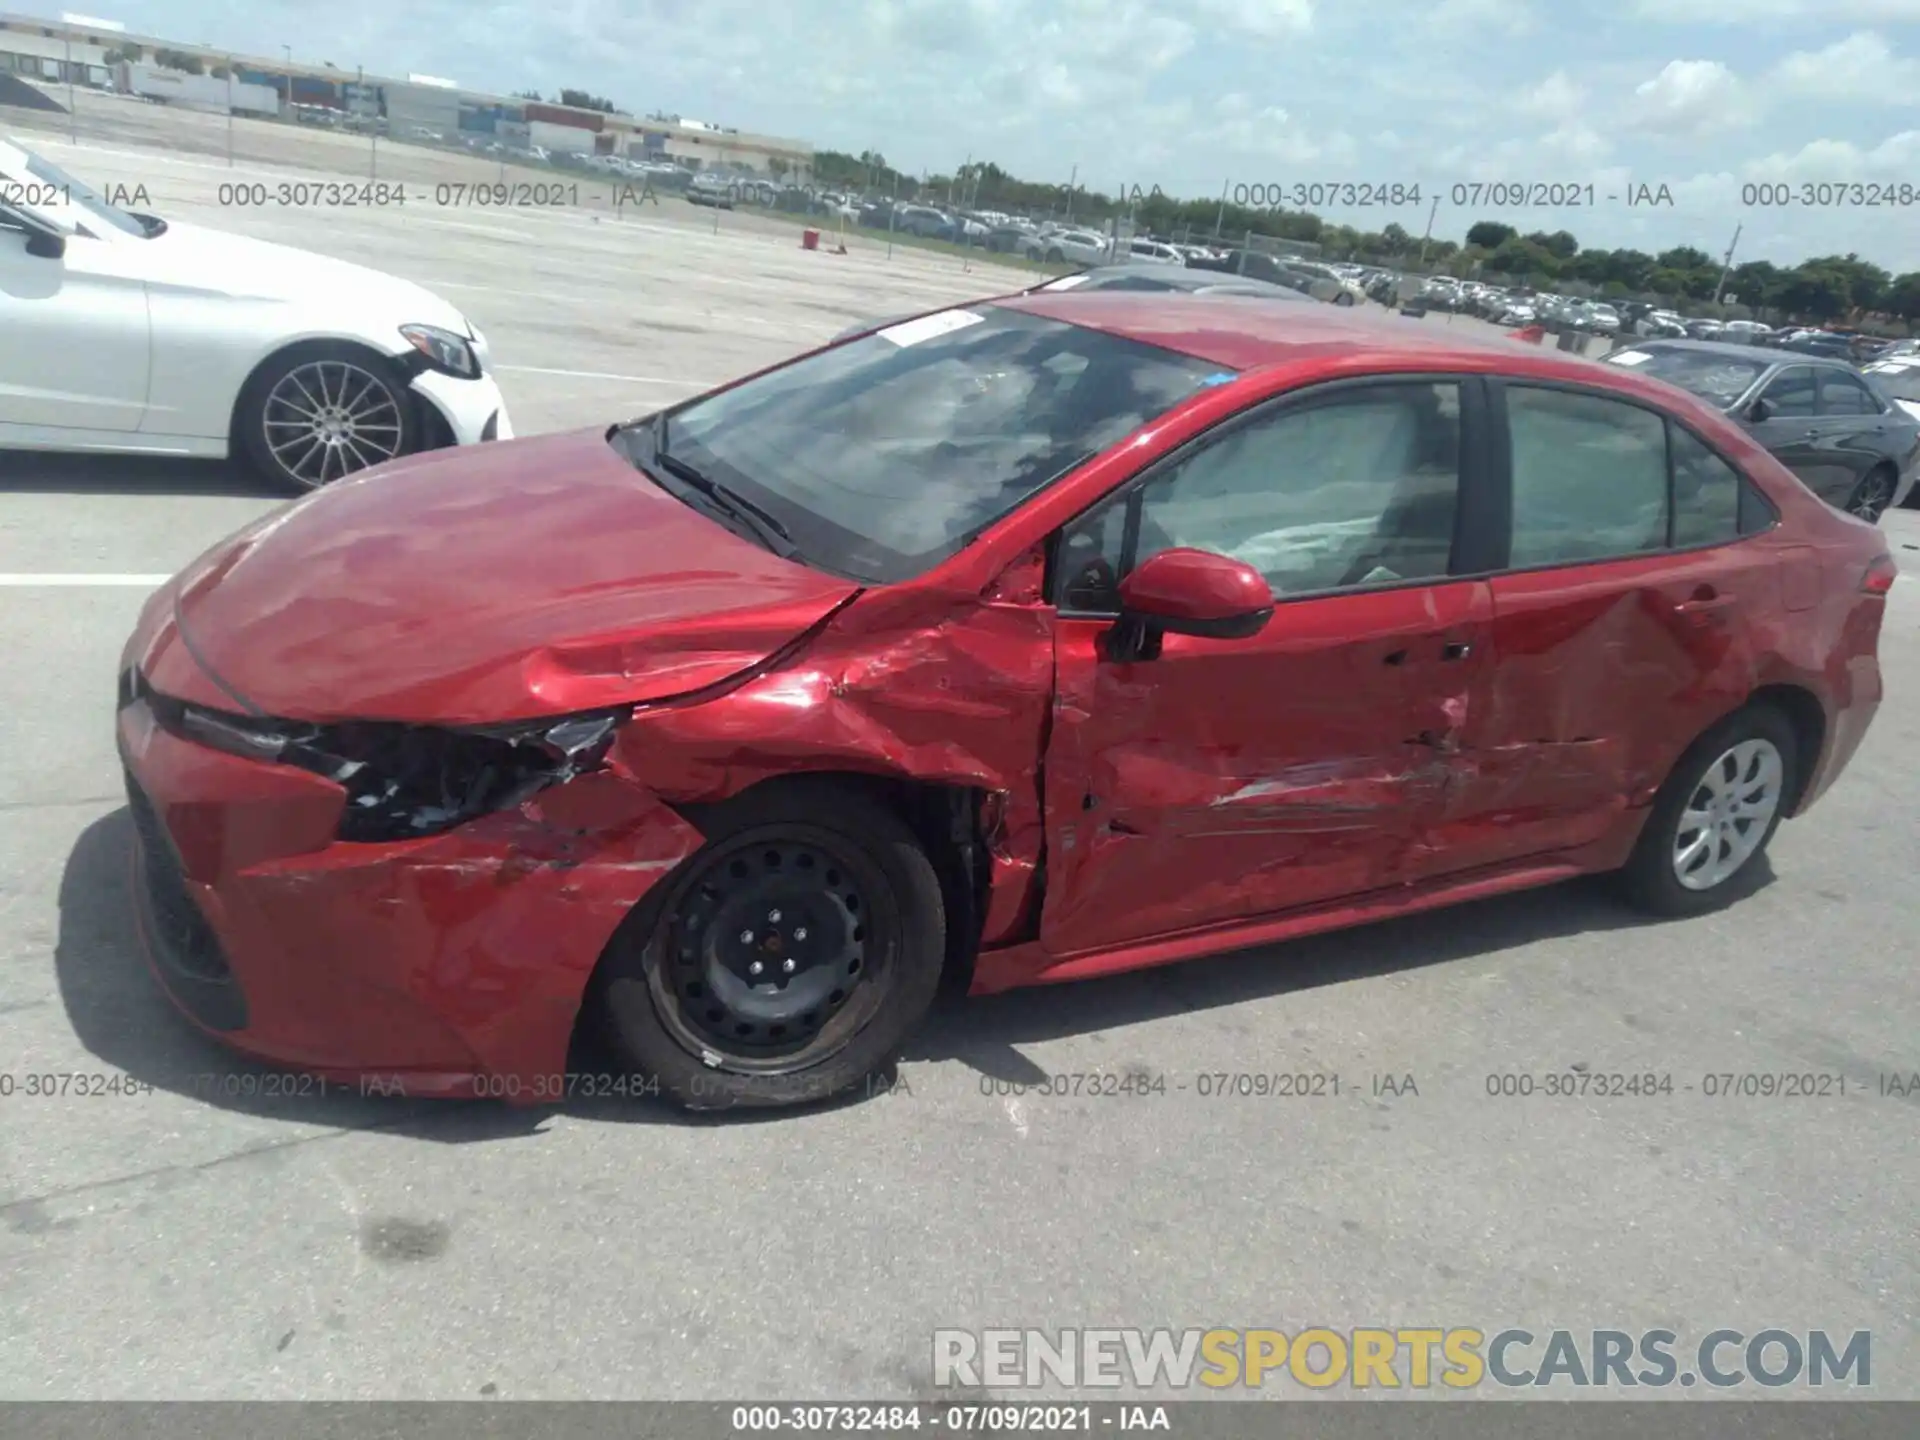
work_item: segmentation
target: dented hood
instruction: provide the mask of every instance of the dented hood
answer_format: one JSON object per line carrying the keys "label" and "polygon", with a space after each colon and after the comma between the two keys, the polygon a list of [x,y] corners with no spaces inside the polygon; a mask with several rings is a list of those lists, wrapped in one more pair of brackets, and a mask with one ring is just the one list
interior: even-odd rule
{"label": "dented hood", "polygon": [[430,453],[391,464],[333,485],[276,512],[217,546],[180,577],[176,615],[185,642],[214,680],[265,715],[302,720],[385,719],[447,724],[490,723],[670,697],[722,681],[764,661],[858,591],[856,584],[777,557],[678,501],[616,454],[599,430]]}

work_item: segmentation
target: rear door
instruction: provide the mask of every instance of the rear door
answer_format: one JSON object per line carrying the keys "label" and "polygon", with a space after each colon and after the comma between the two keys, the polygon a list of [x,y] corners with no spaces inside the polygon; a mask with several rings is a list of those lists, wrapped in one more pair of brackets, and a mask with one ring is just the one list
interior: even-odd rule
{"label": "rear door", "polygon": [[[1818,406],[1819,450],[1844,476],[1845,489],[1834,503],[1846,506],[1862,494],[1862,484],[1871,473],[1890,465],[1894,444],[1889,433],[1894,421],[1888,409],[1869,388],[1849,371],[1835,367],[1822,369],[1819,375]],[[1892,482],[1897,481],[1898,469],[1896,465],[1873,514],[1892,496]]]}
{"label": "rear door", "polygon": [[1493,385],[1492,416],[1507,438],[1505,554],[1492,578],[1491,677],[1483,708],[1468,727],[1468,748],[1445,814],[1427,839],[1424,874],[1461,871],[1577,849],[1613,835],[1629,810],[1647,803],[1687,744],[1750,694],[1756,669],[1751,639],[1779,606],[1776,560],[1754,537],[1776,521],[1769,502],[1701,438],[1651,407],[1575,387],[1528,381]]}
{"label": "rear door", "polygon": [[[1460,722],[1473,706],[1492,601],[1485,581],[1452,578],[1463,466],[1485,428],[1480,382],[1429,378],[1320,386],[1219,428],[1144,475],[1064,531],[1055,560],[1057,702],[1044,765],[1049,864],[1040,938],[1050,953],[1063,956],[1306,906],[1390,885],[1402,876],[1422,818],[1434,812],[1451,774]],[[1279,603],[1263,633],[1239,642],[1168,636],[1157,659],[1119,663],[1104,658],[1102,641],[1117,615],[1113,587],[1140,560],[1176,545],[1235,555],[1265,573]]]}

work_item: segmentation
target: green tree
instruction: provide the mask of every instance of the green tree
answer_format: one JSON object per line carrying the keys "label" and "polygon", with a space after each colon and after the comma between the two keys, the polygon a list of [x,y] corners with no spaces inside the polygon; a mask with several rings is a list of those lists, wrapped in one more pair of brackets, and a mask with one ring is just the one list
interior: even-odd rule
{"label": "green tree", "polygon": [[154,53],[154,63],[160,67],[195,75],[204,74],[203,63],[198,56],[172,49],[157,49]]}
{"label": "green tree", "polygon": [[1550,233],[1537,232],[1526,237],[1528,241],[1549,253],[1558,260],[1563,262],[1572,259],[1579,250],[1579,245],[1575,236],[1566,230],[1561,230]]}
{"label": "green tree", "polygon": [[1887,289],[1883,304],[1886,311],[1910,323],[1920,322],[1920,272],[1907,272],[1892,280]]}
{"label": "green tree", "polygon": [[1494,221],[1479,221],[1468,228],[1466,235],[1466,243],[1488,251],[1495,251],[1507,241],[1517,234],[1515,227]]}

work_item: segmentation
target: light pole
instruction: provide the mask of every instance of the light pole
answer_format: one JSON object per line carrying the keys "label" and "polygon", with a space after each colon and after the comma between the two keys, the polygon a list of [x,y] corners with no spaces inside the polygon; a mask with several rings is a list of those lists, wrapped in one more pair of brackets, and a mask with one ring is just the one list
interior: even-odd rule
{"label": "light pole", "polygon": [[[77,110],[72,41],[72,31],[70,27],[64,31],[66,75],[69,92],[70,140],[77,144]],[[75,26],[124,34],[126,27],[122,22],[63,11],[61,18],[64,26],[71,27]]]}

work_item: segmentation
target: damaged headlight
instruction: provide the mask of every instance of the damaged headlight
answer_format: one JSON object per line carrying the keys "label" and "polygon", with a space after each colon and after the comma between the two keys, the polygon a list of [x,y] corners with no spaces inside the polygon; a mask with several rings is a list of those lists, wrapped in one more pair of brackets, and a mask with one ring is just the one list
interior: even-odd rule
{"label": "damaged headlight", "polygon": [[348,795],[337,838],[351,842],[385,842],[446,832],[477,817],[513,808],[541,790],[602,767],[620,727],[632,714],[630,707],[503,726],[455,729],[390,722],[351,722],[320,726],[228,715],[176,703],[160,719],[187,738],[216,749],[254,759],[294,765],[340,784]]}

